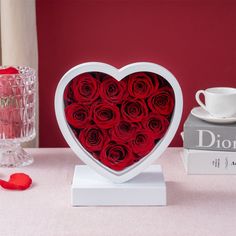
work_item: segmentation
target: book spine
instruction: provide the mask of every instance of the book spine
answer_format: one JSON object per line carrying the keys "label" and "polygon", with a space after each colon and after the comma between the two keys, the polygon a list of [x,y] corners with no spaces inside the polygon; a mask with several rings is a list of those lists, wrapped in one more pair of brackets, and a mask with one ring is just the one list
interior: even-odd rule
{"label": "book spine", "polygon": [[184,148],[188,149],[203,150],[223,151],[236,152],[236,129],[229,127],[220,126],[204,127],[186,126],[185,124],[184,129]]}
{"label": "book spine", "polygon": [[196,151],[192,150],[184,149],[182,153],[182,156],[185,168],[187,173],[190,174],[236,174],[236,153],[230,152],[207,151]]}

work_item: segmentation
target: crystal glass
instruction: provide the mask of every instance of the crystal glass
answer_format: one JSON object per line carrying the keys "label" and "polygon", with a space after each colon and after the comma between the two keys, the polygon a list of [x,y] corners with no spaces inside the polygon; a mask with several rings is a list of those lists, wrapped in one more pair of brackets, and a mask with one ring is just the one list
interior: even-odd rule
{"label": "crystal glass", "polygon": [[[35,93],[36,77],[35,70],[28,67],[19,66],[14,68],[18,69],[18,73],[12,74],[0,74],[0,167],[16,167],[28,165],[33,162],[33,157],[24,150],[22,148],[20,144],[31,140],[35,137]],[[0,67],[0,69],[4,69],[6,67]]]}

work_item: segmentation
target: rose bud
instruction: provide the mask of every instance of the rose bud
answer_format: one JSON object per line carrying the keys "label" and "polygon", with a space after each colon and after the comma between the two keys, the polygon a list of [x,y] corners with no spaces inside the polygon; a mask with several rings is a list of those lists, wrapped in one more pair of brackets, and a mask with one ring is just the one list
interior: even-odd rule
{"label": "rose bud", "polygon": [[72,104],[67,106],[65,109],[65,113],[66,119],[69,124],[75,128],[84,128],[90,120],[91,118],[89,107],[81,105],[76,103],[72,103]]}
{"label": "rose bud", "polygon": [[174,108],[174,104],[175,104],[173,91],[171,88],[167,87],[164,87],[160,89],[154,94],[149,97],[147,102],[149,107],[152,111],[152,112],[161,114],[162,115],[169,116],[172,112]]}
{"label": "rose bud", "polygon": [[148,109],[145,102],[143,100],[139,99],[132,99],[128,100],[125,100],[122,104],[121,109],[121,113],[124,119],[125,120],[129,122],[140,122],[143,118],[147,117],[148,113]]}
{"label": "rose bud", "polygon": [[112,169],[113,170],[120,171],[131,165],[134,161],[134,157],[131,150],[129,146],[124,144],[117,144],[116,142],[110,141],[104,145],[104,147],[101,152],[100,157],[100,161],[106,166]]}

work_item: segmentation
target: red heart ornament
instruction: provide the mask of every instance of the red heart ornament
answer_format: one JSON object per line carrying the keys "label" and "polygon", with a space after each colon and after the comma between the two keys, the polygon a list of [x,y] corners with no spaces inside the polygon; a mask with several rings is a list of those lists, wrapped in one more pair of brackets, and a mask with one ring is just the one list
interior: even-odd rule
{"label": "red heart ornament", "polygon": [[162,154],[171,141],[178,127],[182,112],[182,93],[179,85],[176,79],[168,70],[156,64],[150,63],[134,63],[122,68],[119,70],[107,64],[106,63],[84,63],[73,68],[65,74],[58,85],[55,98],[55,106],[57,121],[64,137],[70,146],[78,156],[83,161],[98,172],[113,181],[118,183],[126,181],[138,174]]}
{"label": "red heart ornament", "polygon": [[29,188],[32,183],[32,179],[27,175],[23,173],[16,173],[11,175],[9,181],[0,180],[0,184],[3,188],[11,190],[25,190]]}

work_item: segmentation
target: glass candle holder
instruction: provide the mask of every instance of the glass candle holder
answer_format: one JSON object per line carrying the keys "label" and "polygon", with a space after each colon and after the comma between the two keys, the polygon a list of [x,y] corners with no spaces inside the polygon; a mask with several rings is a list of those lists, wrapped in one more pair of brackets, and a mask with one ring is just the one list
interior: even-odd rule
{"label": "glass candle holder", "polygon": [[[33,162],[33,157],[21,148],[21,143],[31,141],[35,136],[35,98],[36,74],[34,69],[22,66],[17,66],[16,69],[17,73],[4,74],[0,74],[0,167],[17,167],[29,165]],[[7,67],[0,67],[0,70],[2,70]]]}

